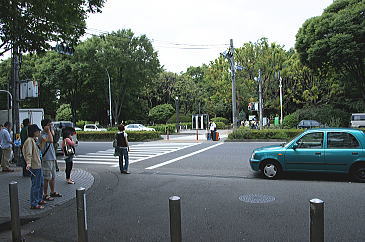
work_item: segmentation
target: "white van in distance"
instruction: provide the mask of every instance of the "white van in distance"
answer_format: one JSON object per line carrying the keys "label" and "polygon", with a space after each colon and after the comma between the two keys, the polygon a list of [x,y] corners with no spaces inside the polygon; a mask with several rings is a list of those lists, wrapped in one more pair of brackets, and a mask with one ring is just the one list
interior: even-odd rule
{"label": "white van in distance", "polygon": [[351,127],[354,128],[365,128],[365,113],[354,113],[356,114],[352,114],[351,119]]}

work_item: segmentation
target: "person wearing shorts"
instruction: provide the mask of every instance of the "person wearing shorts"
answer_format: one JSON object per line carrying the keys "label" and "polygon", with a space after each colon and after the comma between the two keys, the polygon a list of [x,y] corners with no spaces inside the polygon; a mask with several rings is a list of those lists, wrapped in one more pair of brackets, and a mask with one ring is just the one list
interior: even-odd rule
{"label": "person wearing shorts", "polygon": [[[42,167],[44,179],[43,196],[43,200],[50,201],[54,200],[54,197],[62,197],[62,195],[55,191],[56,166],[56,154],[53,142],[53,138],[54,132],[52,128],[51,120],[47,119],[43,119],[41,123],[43,130],[41,133],[39,144],[41,149],[42,155]],[[50,194],[48,194],[48,185],[50,188]]]}

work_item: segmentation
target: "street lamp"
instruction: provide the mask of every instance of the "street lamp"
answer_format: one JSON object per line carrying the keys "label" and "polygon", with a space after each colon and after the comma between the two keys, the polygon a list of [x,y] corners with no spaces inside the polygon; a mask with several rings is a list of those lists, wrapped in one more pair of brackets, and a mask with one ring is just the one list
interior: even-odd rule
{"label": "street lamp", "polygon": [[175,99],[176,111],[176,128],[178,134],[179,132],[179,99],[176,95]]}
{"label": "street lamp", "polygon": [[108,78],[109,94],[109,114],[110,126],[112,126],[112,107],[111,92],[111,81],[109,73],[107,69],[108,68],[105,68]]}

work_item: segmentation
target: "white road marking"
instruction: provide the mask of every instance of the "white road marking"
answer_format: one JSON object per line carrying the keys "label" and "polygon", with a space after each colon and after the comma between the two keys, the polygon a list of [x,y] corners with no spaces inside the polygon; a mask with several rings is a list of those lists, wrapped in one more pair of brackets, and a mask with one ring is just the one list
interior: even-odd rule
{"label": "white road marking", "polygon": [[[130,164],[156,157],[170,153],[187,148],[200,144],[201,143],[167,143],[153,144],[147,143],[145,144],[131,145],[129,155]],[[119,166],[119,157],[114,156],[114,149],[109,149],[107,150],[94,152],[81,155],[76,155],[73,160],[74,163],[87,164],[106,165],[110,166],[115,167]],[[64,160],[57,160],[60,162],[64,162]]]}
{"label": "white road marking", "polygon": [[161,163],[156,165],[145,168],[146,169],[150,170],[163,166],[167,165],[172,163],[186,158],[197,154],[208,150],[216,147],[223,144],[224,143],[219,143],[208,147],[194,152],[180,157],[178,157],[174,159],[164,162]]}

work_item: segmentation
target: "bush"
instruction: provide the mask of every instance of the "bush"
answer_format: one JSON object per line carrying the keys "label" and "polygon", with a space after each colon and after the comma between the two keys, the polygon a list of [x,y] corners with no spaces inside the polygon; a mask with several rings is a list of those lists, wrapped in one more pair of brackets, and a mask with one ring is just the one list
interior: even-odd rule
{"label": "bush", "polygon": [[223,122],[215,122],[217,130],[218,129],[226,129],[227,125]]}
{"label": "bush", "polygon": [[[179,114],[179,122],[182,123],[187,123],[192,121],[192,119],[191,115],[187,115]],[[173,114],[167,121],[168,124],[173,124],[175,123],[176,125],[176,114]]]}
{"label": "bush", "polygon": [[283,124],[284,128],[288,128],[297,127],[297,126],[301,120],[299,120],[299,116],[298,113],[294,112],[294,113],[288,115],[284,117],[283,122]]}
{"label": "bush", "polygon": [[350,114],[342,110],[334,108],[329,105],[322,105],[324,106],[315,107],[300,109],[284,118],[284,127],[291,128],[296,127],[301,120],[315,120],[326,126],[335,127],[348,127],[349,122],[350,118]]}
{"label": "bush", "polygon": [[254,130],[246,128],[239,128],[231,133],[228,137],[228,140],[235,140],[256,139],[273,139],[288,140],[293,138],[303,132],[303,130],[299,129],[274,129]]}
{"label": "bush", "polygon": [[163,104],[153,107],[149,112],[149,117],[153,122],[158,123],[166,123],[166,122],[171,116],[175,111],[175,110],[171,104]]}
{"label": "bush", "polygon": [[166,130],[168,130],[170,135],[171,134],[172,134],[176,132],[176,125],[174,124],[163,124],[159,125],[149,126],[150,128],[154,128],[155,130],[161,134],[166,134]]}
{"label": "bush", "polygon": [[81,128],[85,127],[83,126],[87,124],[92,124],[95,122],[89,121],[80,120],[76,122],[76,126]]}
{"label": "bush", "polygon": [[227,125],[229,124],[229,120],[223,117],[214,117],[216,118],[212,118],[210,119],[216,123],[219,122],[223,122],[226,126]]}
{"label": "bush", "polygon": [[56,114],[56,120],[59,121],[71,121],[72,119],[72,115],[71,108],[70,104],[63,104],[57,109]]}
{"label": "bush", "polygon": [[[78,131],[77,134],[78,140],[85,141],[108,141],[112,142],[114,139],[116,132],[109,131],[105,132],[96,132],[82,131]],[[156,140],[161,139],[161,135],[157,132],[151,131],[134,131],[132,132],[127,132],[128,136],[128,141],[133,142],[141,141]]]}

